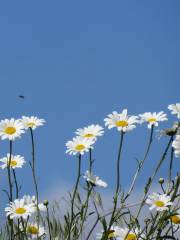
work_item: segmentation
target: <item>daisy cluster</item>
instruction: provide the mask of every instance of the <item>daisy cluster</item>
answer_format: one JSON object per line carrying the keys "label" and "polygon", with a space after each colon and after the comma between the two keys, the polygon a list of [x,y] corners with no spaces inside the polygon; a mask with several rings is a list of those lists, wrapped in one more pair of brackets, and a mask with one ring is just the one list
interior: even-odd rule
{"label": "daisy cluster", "polygon": [[[115,128],[119,131],[125,133],[131,131],[136,128],[137,124],[147,123],[147,127],[150,129],[159,125],[159,122],[163,122],[168,120],[167,115],[164,111],[156,112],[146,112],[142,114],[136,115],[138,116],[128,114],[128,110],[126,108],[121,112],[114,111],[110,114],[104,119],[105,125],[110,129]],[[104,132],[103,127],[97,124],[93,124],[83,128],[77,129],[75,133],[76,135],[74,138],[66,143],[67,148],[66,153],[69,153],[71,155],[81,154],[82,156],[85,152],[89,152],[90,149],[93,149],[93,146],[99,136],[102,136]],[[175,150],[175,156],[180,157],[180,135],[176,134],[176,138],[173,143],[172,147],[173,146]],[[178,120],[180,117],[180,103],[168,105],[168,109],[171,110],[171,113],[177,115]],[[176,128],[179,128],[180,124],[178,123]]]}
{"label": "daisy cluster", "polygon": [[[8,219],[12,219],[14,221],[22,219],[26,220],[27,222],[25,229],[28,239],[37,239],[40,237],[44,237],[46,233],[44,227],[40,225],[35,221],[30,222],[30,216],[34,218],[37,211],[42,211],[42,212],[46,211],[46,206],[42,203],[38,203],[35,196],[24,195],[21,199],[15,199],[14,201],[10,201],[5,209],[6,215]],[[9,139],[9,141],[13,141],[20,137],[24,134],[27,129],[35,130],[38,126],[42,126],[46,121],[43,119],[39,119],[33,116],[29,117],[23,115],[21,119],[13,119],[15,118],[0,120],[0,134],[1,140]],[[16,155],[8,153],[6,156],[0,159],[0,164],[1,162],[0,168],[4,169],[7,168],[15,170],[22,167],[26,162],[23,156],[19,155]],[[24,226],[18,222],[20,229],[24,231]]]}

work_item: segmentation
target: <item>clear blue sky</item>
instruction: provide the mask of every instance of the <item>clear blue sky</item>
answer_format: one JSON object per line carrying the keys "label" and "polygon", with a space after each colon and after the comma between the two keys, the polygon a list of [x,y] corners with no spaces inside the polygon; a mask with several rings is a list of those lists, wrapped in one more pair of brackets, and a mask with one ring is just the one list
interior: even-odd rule
{"label": "clear blue sky", "polygon": [[[65,154],[65,142],[73,137],[73,132],[78,128],[94,123],[104,124],[103,120],[107,114],[115,110],[120,111],[124,108],[128,108],[130,114],[138,114],[147,111],[154,111],[167,110],[167,104],[179,102],[180,82],[180,27],[180,1],[159,0],[145,1],[58,1],[23,1],[0,1],[0,85],[1,89],[0,100],[0,118],[21,117],[21,115],[36,115],[41,118],[45,118],[47,122],[45,126],[36,130],[35,135],[37,149],[38,175],[40,179],[39,186],[42,193],[56,185],[57,189],[65,188],[64,183],[73,184],[76,174],[76,160]],[[96,156],[95,173],[103,177],[109,184],[110,191],[115,181],[115,164],[118,141],[118,132],[106,130],[104,137],[99,140],[96,146],[94,155]],[[136,163],[135,158],[142,157],[145,147],[145,140],[148,134],[146,127],[142,126],[127,135],[123,152],[123,183],[127,185],[133,173]],[[29,136],[24,136],[19,140],[15,141],[13,148],[15,154],[22,154],[29,162],[31,153]],[[31,176],[27,164],[25,168],[17,172],[19,181],[23,183],[22,194],[31,192]],[[157,160],[161,149],[155,140],[152,157],[147,161],[145,174],[140,178],[142,184]],[[8,152],[8,142],[3,140],[0,144],[0,156],[3,157]],[[1,189],[6,185],[4,176],[5,172],[0,172]],[[25,95],[25,101],[16,97],[20,94]],[[175,171],[179,170],[178,158],[176,160]],[[84,158],[83,169],[85,171],[87,162]],[[166,167],[163,168],[162,175],[166,176]],[[161,124],[162,128],[167,124]]]}

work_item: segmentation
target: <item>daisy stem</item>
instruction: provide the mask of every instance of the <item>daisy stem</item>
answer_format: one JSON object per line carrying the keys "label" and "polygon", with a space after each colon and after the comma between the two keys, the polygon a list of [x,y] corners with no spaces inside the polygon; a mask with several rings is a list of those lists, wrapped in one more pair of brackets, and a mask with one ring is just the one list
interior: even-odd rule
{"label": "daisy stem", "polygon": [[35,168],[35,147],[34,140],[33,131],[31,127],[29,128],[30,130],[31,139],[32,147],[32,168],[33,178],[35,189],[35,191],[37,203],[37,206],[39,201],[38,186],[36,177]]}
{"label": "daisy stem", "polygon": [[112,225],[114,221],[114,218],[117,206],[118,197],[120,186],[120,163],[122,148],[123,143],[124,133],[122,130],[121,133],[119,148],[118,152],[117,165],[116,169],[117,173],[117,176],[116,189],[114,197],[114,206],[110,220],[108,230],[106,231],[109,231],[110,230]]}
{"label": "daisy stem", "polygon": [[151,185],[152,185],[152,183],[163,162],[165,158],[173,140],[173,136],[171,136],[169,141],[168,142],[168,143],[160,160],[157,165],[153,174],[149,180],[149,181],[146,188],[145,193],[143,198],[139,209],[136,217],[137,219],[138,217],[139,216],[145,201],[149,190]]}
{"label": "daisy stem", "polygon": [[47,216],[48,229],[49,233],[49,240],[51,240],[52,239],[51,234],[50,222],[49,209],[47,205],[46,204]]}
{"label": "daisy stem", "polygon": [[83,230],[84,223],[86,219],[87,215],[87,213],[89,205],[89,200],[93,187],[94,186],[90,186],[89,188],[89,183],[87,183],[88,185],[87,195],[86,200],[84,204],[85,210],[83,211],[85,211],[83,215],[83,217],[81,223],[80,230],[78,236],[78,238],[81,234]]}
{"label": "daisy stem", "polygon": [[75,198],[77,191],[79,183],[80,178],[81,166],[81,154],[79,154],[78,161],[78,172],[75,186],[72,199],[71,206],[71,218],[69,227],[68,231],[69,230],[67,239],[70,240],[71,238],[71,230],[74,218],[74,204]]}
{"label": "daisy stem", "polygon": [[10,143],[9,141],[10,145],[9,144],[10,149],[10,153],[7,167],[8,173],[9,188],[9,201],[12,202],[13,196],[13,192],[12,191],[13,187],[11,177],[11,164],[12,150],[12,142],[10,139]]}
{"label": "daisy stem", "polygon": [[89,171],[91,174],[92,170],[93,161],[92,158],[92,149],[90,147],[89,154]]}
{"label": "daisy stem", "polygon": [[25,226],[23,218],[21,216],[21,221],[23,229],[24,235],[25,235],[25,239],[28,240],[27,234],[26,231],[26,226]]}
{"label": "daisy stem", "polygon": [[[11,177],[11,165],[12,149],[12,143],[11,139],[9,143],[10,145],[9,144],[10,150],[10,154],[9,156],[7,168],[8,174],[9,190],[9,201],[12,202],[13,196],[13,187]],[[9,222],[11,229],[11,240],[13,240],[14,236],[13,224],[13,220],[9,218]]]}
{"label": "daisy stem", "polygon": [[19,190],[17,181],[16,174],[14,169],[11,170],[13,170],[13,174],[15,183],[16,191],[16,198],[20,197],[19,196]]}
{"label": "daisy stem", "polygon": [[[170,188],[170,187],[172,176],[173,161],[174,153],[174,149],[175,148],[171,147],[170,161],[169,170],[169,176],[168,183],[167,194],[169,192]],[[172,137],[173,139],[173,136]]]}
{"label": "daisy stem", "polygon": [[151,128],[150,135],[146,151],[143,159],[139,164],[138,168],[134,176],[132,183],[128,192],[124,199],[124,201],[129,197],[134,188],[136,181],[137,178],[141,170],[148,155],[152,144],[153,139],[153,135],[154,125],[152,125]]}

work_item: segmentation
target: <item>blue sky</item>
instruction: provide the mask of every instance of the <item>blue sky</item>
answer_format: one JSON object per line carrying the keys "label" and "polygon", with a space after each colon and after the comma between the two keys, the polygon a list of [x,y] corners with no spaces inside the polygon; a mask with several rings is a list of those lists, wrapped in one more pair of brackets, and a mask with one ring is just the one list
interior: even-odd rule
{"label": "blue sky", "polygon": [[[103,119],[114,110],[120,111],[126,107],[130,114],[138,114],[147,111],[154,111],[167,110],[167,104],[179,102],[180,76],[180,44],[180,14],[180,4],[178,0],[170,1],[164,0],[154,1],[40,1],[0,1],[0,27],[1,31],[0,44],[0,81],[1,85],[0,104],[0,119],[13,117],[18,118],[24,115],[34,115],[47,120],[46,125],[35,132],[39,186],[42,194],[55,187],[58,191],[72,185],[76,175],[76,159],[65,154],[65,143],[72,138],[76,129],[93,123],[104,124]],[[94,168],[96,174],[101,176],[109,183],[109,191],[112,191],[115,180],[115,162],[117,153],[118,137],[118,132],[106,130],[104,137],[97,142],[94,153],[96,159]],[[141,126],[127,135],[123,151],[122,164],[122,181],[127,187],[135,168],[136,162],[135,158],[141,158],[144,152],[147,138],[149,133],[145,126]],[[141,177],[138,184],[143,186],[159,157],[163,146],[155,139],[151,157],[147,162],[144,173]],[[13,144],[14,154],[23,154],[28,162],[31,157],[30,139],[27,134]],[[32,193],[31,176],[27,163],[25,168],[17,171],[19,182],[23,182],[22,194],[27,193]],[[8,152],[8,141],[0,142],[0,156],[3,157]],[[1,189],[6,187],[5,172],[0,172]],[[170,122],[161,125],[162,128],[171,124],[175,117],[170,116]],[[83,171],[87,169],[87,155],[83,162]],[[164,165],[161,175],[167,176],[167,167]],[[175,164],[175,173],[179,170],[178,158]],[[18,98],[19,93],[25,95],[24,100]],[[162,140],[163,145],[168,140]]]}

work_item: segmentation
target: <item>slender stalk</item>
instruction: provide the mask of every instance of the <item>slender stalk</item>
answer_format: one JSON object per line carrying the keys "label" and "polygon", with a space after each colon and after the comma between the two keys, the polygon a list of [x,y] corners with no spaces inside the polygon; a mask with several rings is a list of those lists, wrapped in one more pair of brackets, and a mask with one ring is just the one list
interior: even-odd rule
{"label": "slender stalk", "polygon": [[9,201],[12,202],[13,196],[13,187],[11,177],[11,165],[12,151],[12,142],[10,139],[9,145],[10,143],[9,148],[10,146],[10,152],[8,162],[7,168],[8,174],[9,189]]}
{"label": "slender stalk", "polygon": [[19,198],[19,189],[16,176],[16,173],[14,169],[11,170],[13,170],[13,174],[15,183],[16,191],[16,198]]}
{"label": "slender stalk", "polygon": [[77,191],[79,183],[80,178],[81,166],[81,154],[79,154],[78,161],[78,172],[75,186],[72,199],[71,210],[71,218],[70,222],[68,235],[67,239],[70,240],[71,238],[71,230],[74,219],[74,204],[75,198]]}
{"label": "slender stalk", "polygon": [[[32,163],[30,164],[32,171],[33,179],[35,190],[36,199],[37,203],[37,221],[38,229],[39,231],[40,216],[40,212],[38,204],[39,204],[39,200],[38,185],[36,177],[35,158],[35,145],[33,131],[31,127],[29,127],[31,137],[32,153]],[[37,238],[38,240],[40,239],[38,235]]]}
{"label": "slender stalk", "polygon": [[131,185],[128,192],[125,197],[124,200],[125,201],[130,195],[133,190],[138,176],[144,164],[145,160],[146,160],[150,150],[152,143],[153,139],[153,135],[154,125],[152,125],[151,128],[150,135],[146,151],[145,152],[144,158],[143,159],[139,164],[138,168],[135,174]]}
{"label": "slender stalk", "polygon": [[[174,153],[174,149],[172,146],[171,148],[170,160],[169,171],[168,183],[167,194],[169,192],[172,178],[172,171],[173,165]],[[173,135],[172,137],[172,142],[173,140]]]}
{"label": "slender stalk", "polygon": [[[9,146],[10,150],[8,162],[7,166],[8,176],[9,188],[9,192],[8,197],[9,195],[9,201],[12,202],[13,198],[13,188],[11,176],[11,166],[12,150],[12,140],[9,141]],[[8,218],[9,224],[10,224],[11,234],[11,240],[13,240],[14,236],[13,221],[12,219]]]}
{"label": "slender stalk", "polygon": [[35,166],[35,148],[34,137],[32,128],[31,127],[29,128],[31,137],[32,151],[32,166],[31,164],[32,170],[33,178],[35,189],[35,191],[37,203],[38,206],[39,201],[38,186],[36,177]]}
{"label": "slender stalk", "polygon": [[93,161],[92,158],[92,149],[90,149],[89,152],[89,171],[91,174],[92,170]]}
{"label": "slender stalk", "polygon": [[49,236],[49,240],[52,240],[51,233],[50,223],[49,210],[48,206],[46,206],[47,214],[47,220],[48,226]]}
{"label": "slender stalk", "polygon": [[169,141],[168,142],[168,143],[160,160],[158,163],[152,176],[150,179],[150,181],[148,185],[143,198],[139,209],[136,217],[137,219],[141,211],[144,204],[144,202],[146,199],[148,192],[153,181],[156,176],[156,175],[160,168],[166,156],[170,146],[171,146],[172,140],[173,142],[173,137],[171,136]]}
{"label": "slender stalk", "polygon": [[119,146],[118,155],[116,169],[116,174],[117,178],[116,185],[116,189],[114,197],[114,206],[110,220],[108,230],[106,231],[109,231],[110,230],[113,223],[115,214],[117,207],[118,196],[120,187],[120,163],[122,148],[123,143],[124,133],[125,132],[121,131],[120,143]]}

